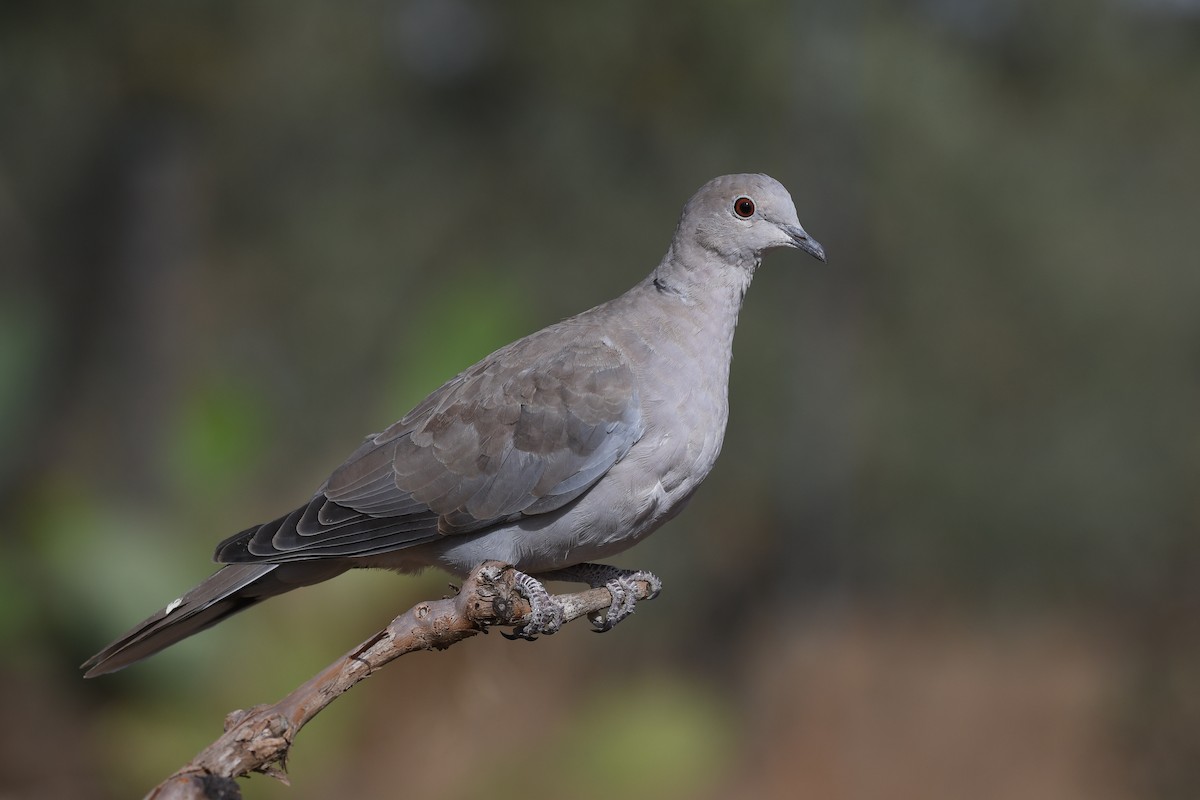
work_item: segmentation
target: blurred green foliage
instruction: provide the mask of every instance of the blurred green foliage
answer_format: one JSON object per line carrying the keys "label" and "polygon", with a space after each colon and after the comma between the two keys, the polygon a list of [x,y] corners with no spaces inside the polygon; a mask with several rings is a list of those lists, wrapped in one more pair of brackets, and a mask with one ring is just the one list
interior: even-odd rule
{"label": "blurred green foliage", "polygon": [[[726,171],[765,170],[790,187],[804,222],[831,254],[828,268],[784,252],[770,255],[749,296],[735,348],[729,435],[719,467],[684,516],[620,561],[658,571],[669,591],[613,637],[560,635],[521,655],[477,641],[381,677],[342,700],[302,735],[289,791],[261,778],[247,787],[251,797],[363,796],[420,784],[420,796],[606,796],[633,791],[665,797],[772,795],[773,786],[829,798],[859,795],[788,768],[816,755],[855,764],[856,741],[829,754],[809,738],[774,772],[754,768],[771,726],[740,706],[774,652],[810,642],[805,618],[906,608],[919,621],[958,614],[972,630],[1056,624],[1094,635],[1102,733],[1065,749],[1099,755],[1051,796],[1194,798],[1200,785],[1200,537],[1200,425],[1200,280],[1193,234],[1200,197],[1200,15],[1195,3],[1146,0],[542,4],[439,0],[343,5],[256,2],[153,5],[122,0],[71,9],[17,2],[0,8],[0,646],[0,702],[16,720],[0,732],[0,796],[117,798],[145,790],[214,736],[224,711],[276,698],[416,599],[444,592],[442,576],[355,575],[272,602],[120,675],[82,684],[73,665],[204,576],[216,541],[301,501],[367,432],[383,428],[441,382],[504,342],[621,292],[658,262],[681,203],[703,180]],[[519,736],[480,737],[471,709],[529,717]],[[52,742],[73,742],[78,764],[60,770]],[[780,689],[780,708],[802,696],[797,681]],[[934,741],[946,731],[912,730],[913,742]],[[503,691],[463,700],[502,679]]]}
{"label": "blurred green foliage", "polygon": [[[709,790],[731,766],[730,714],[706,688],[662,676],[657,679],[637,679],[601,689],[572,714],[570,726],[549,741],[537,744],[539,769],[528,776],[528,764],[521,762],[493,767],[460,795],[464,798],[487,796],[517,799],[531,792],[549,797],[565,791],[581,800],[599,800],[628,793],[663,798],[693,798]],[[602,765],[621,765],[605,770]]]}

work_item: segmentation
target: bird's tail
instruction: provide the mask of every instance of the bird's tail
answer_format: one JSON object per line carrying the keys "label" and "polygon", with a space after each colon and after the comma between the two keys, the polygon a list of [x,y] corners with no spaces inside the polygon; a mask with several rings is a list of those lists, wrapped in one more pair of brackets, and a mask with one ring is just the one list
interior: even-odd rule
{"label": "bird's tail", "polygon": [[81,665],[87,678],[114,672],[152,655],[167,647],[267,598],[301,586],[322,581],[341,573],[346,567],[338,564],[309,562],[292,564],[238,564],[225,566],[188,592],[136,626]]}

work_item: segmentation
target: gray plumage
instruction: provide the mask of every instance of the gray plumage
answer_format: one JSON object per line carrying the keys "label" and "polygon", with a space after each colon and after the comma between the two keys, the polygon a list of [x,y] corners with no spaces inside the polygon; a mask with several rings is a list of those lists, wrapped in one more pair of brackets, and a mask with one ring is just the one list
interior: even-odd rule
{"label": "gray plumage", "polygon": [[824,251],[802,228],[785,187],[766,175],[729,175],[709,181],[687,202],[666,256],[649,276],[620,297],[507,345],[448,381],[394,425],[364,441],[306,504],[277,519],[234,535],[217,546],[216,561],[230,564],[83,664],[89,677],[122,668],[267,597],[362,566],[414,571],[434,565],[462,577],[484,560],[497,559],[534,575],[608,557],[633,545],[678,513],[713,466],[721,447],[727,416],[727,389],[734,331],[742,300],[765,249],[798,246],[824,261]]}

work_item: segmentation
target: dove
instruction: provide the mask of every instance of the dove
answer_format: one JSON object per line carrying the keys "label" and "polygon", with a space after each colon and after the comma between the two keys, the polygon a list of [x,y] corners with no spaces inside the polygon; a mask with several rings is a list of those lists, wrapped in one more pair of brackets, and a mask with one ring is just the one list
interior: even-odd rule
{"label": "dove", "polygon": [[703,185],[686,203],[664,257],[648,276],[618,297],[504,346],[449,380],[391,426],[365,439],[304,504],[266,523],[252,526],[222,541],[215,550],[219,570],[81,665],[88,678],[122,669],[267,598],[359,568],[383,568],[407,574],[434,567],[464,577],[486,559],[515,566],[518,590],[530,601],[532,614],[512,635],[528,639],[557,631],[563,611],[542,582],[566,579],[609,588],[613,599],[607,613],[592,622],[605,631],[629,616],[637,605],[631,581],[646,580],[655,596],[663,585],[655,574],[595,563],[628,549],[679,514],[709,473],[721,451],[728,415],[728,388],[734,333],[743,300],[766,250],[795,247],[825,262],[824,248],[801,227],[792,198],[779,182],[761,173],[720,176]]}

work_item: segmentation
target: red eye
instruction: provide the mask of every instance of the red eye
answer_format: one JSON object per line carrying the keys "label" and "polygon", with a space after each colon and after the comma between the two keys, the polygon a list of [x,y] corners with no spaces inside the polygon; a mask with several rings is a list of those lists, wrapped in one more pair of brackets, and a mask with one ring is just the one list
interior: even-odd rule
{"label": "red eye", "polygon": [[748,197],[743,196],[734,201],[734,210],[737,215],[742,218],[749,218],[755,213],[755,203]]}

